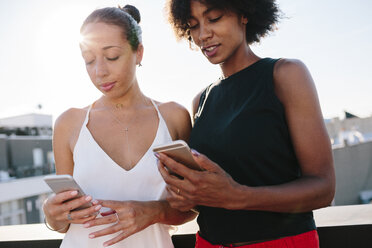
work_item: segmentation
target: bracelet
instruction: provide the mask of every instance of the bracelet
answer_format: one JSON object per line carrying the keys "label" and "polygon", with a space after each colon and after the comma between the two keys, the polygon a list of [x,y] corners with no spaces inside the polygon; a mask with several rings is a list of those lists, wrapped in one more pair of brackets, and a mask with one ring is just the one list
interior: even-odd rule
{"label": "bracelet", "polygon": [[57,230],[56,230],[49,226],[49,224],[47,222],[45,216],[44,219],[44,223],[47,228],[52,231],[59,232],[63,230],[71,224],[68,224],[62,228]]}

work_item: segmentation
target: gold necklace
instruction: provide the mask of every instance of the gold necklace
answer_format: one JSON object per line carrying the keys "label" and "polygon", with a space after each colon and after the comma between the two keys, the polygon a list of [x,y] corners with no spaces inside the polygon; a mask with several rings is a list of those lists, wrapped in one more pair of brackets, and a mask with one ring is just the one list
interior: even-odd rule
{"label": "gold necklace", "polygon": [[[114,119],[120,126],[124,127],[124,131],[125,141],[127,145],[127,152],[128,158],[130,155],[130,149],[129,136],[128,131],[129,133],[129,128],[122,123],[116,116],[112,109],[108,107],[103,103],[104,106],[109,109],[110,114],[112,115]],[[116,109],[121,109],[123,108],[123,104],[119,103],[118,102],[115,106]],[[130,169],[132,165],[132,161],[130,156],[130,162],[129,167]]]}
{"label": "gold necklace", "polygon": [[118,103],[115,105],[116,109],[122,109],[123,108],[123,104],[119,103]]}

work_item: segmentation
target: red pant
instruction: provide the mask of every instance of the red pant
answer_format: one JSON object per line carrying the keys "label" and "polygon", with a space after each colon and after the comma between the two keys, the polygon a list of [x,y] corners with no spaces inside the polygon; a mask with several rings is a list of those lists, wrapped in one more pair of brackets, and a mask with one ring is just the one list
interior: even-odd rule
{"label": "red pant", "polygon": [[[286,237],[274,240],[241,246],[238,247],[242,248],[319,248],[319,240],[317,231],[313,230],[305,233],[293,236]],[[219,245],[212,245],[197,234],[196,235],[196,244],[195,248],[224,248],[235,247],[231,245],[227,246]]]}

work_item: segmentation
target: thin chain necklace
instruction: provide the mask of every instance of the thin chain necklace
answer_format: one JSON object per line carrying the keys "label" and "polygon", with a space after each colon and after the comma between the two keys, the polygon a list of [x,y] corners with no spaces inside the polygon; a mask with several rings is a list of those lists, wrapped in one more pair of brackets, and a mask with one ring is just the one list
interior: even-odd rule
{"label": "thin chain necklace", "polygon": [[[130,154],[130,150],[129,135],[129,130],[128,126],[124,125],[117,117],[111,108],[108,107],[103,103],[104,106],[108,108],[110,113],[114,119],[120,126],[124,127],[124,131],[125,141],[127,145],[127,156],[130,157],[130,161],[129,168],[133,167],[132,166],[132,162]],[[119,103],[115,105],[116,110],[117,109],[121,109],[123,108],[123,104]]]}

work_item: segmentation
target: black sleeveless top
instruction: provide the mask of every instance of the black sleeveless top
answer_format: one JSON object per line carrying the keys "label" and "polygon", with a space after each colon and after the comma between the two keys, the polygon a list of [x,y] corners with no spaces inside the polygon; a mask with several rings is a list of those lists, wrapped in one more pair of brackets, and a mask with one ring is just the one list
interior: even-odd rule
{"label": "black sleeveless top", "polygon": [[[273,69],[277,59],[264,58],[225,79],[211,85],[203,92],[200,101],[189,143],[191,147],[207,156],[222,167],[239,184],[255,187],[282,184],[297,179],[301,174],[299,163],[296,157],[287,125],[283,106],[275,94],[273,82]],[[200,213],[198,219],[201,236],[213,244],[224,244],[272,239],[299,234],[316,229],[312,212],[300,213],[279,213],[263,211],[229,210],[218,208],[199,206]]]}

